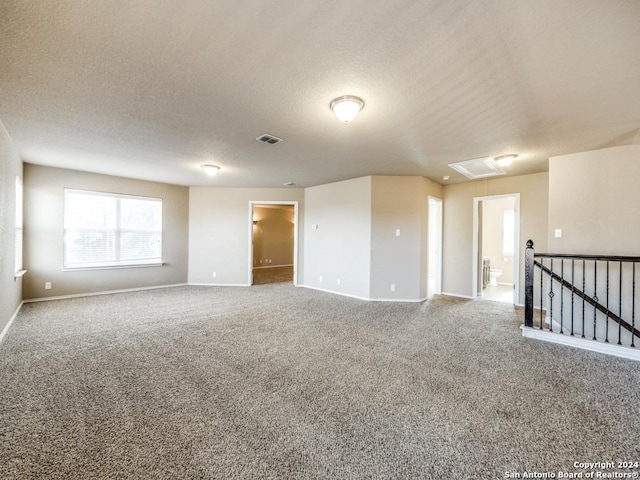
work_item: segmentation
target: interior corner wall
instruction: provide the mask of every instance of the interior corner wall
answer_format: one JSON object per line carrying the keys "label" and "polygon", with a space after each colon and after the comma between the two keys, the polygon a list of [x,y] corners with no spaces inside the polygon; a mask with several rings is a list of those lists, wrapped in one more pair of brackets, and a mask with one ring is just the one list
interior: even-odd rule
{"label": "interior corner wall", "polygon": [[23,178],[23,164],[11,139],[2,122],[0,122],[0,332],[2,332],[20,305],[22,298],[22,277],[14,278],[15,272],[14,260],[15,256],[15,181],[16,177]]}
{"label": "interior corner wall", "polygon": [[[549,202],[548,243],[549,251],[556,253],[639,256],[638,240],[640,233],[640,218],[637,213],[640,202],[640,145],[627,145],[561,156],[551,157],[549,163]],[[555,229],[562,229],[562,238],[555,238]]]}
{"label": "interior corner wall", "polygon": [[[24,187],[25,267],[28,271],[24,278],[24,299],[30,299],[187,283],[188,235],[188,188],[179,186],[43,166],[24,164]],[[163,260],[166,265],[159,267],[141,267],[69,271],[63,271],[63,240],[64,188],[163,198]],[[51,290],[44,290],[45,282],[52,282]]]}
{"label": "interior corner wall", "polygon": [[371,199],[372,177],[362,177],[356,179],[318,186],[305,189],[304,264],[303,286],[366,299],[370,297],[371,245]]}
{"label": "interior corner wall", "polygon": [[[373,176],[372,180],[371,227],[371,262],[370,299],[406,300],[416,301],[425,299],[427,295],[428,261],[428,196],[442,198],[442,186],[418,176]],[[391,284],[395,290],[391,291]]]}
{"label": "interior corner wall", "polygon": [[298,202],[298,283],[303,274],[300,260],[303,254],[304,190],[299,188],[236,188],[214,187],[190,187],[189,192],[189,266],[188,281],[192,284],[215,285],[249,285],[250,237],[251,222],[249,205],[251,201],[265,203],[283,201]]}
{"label": "interior corner wall", "polygon": [[444,294],[473,297],[473,216],[474,197],[520,193],[520,248],[519,270],[520,288],[518,294],[518,304],[524,304],[524,253],[526,241],[532,239],[538,251],[547,251],[547,229],[549,213],[549,176],[548,172],[510,177],[504,177],[444,186],[443,268],[443,277],[442,290]]}

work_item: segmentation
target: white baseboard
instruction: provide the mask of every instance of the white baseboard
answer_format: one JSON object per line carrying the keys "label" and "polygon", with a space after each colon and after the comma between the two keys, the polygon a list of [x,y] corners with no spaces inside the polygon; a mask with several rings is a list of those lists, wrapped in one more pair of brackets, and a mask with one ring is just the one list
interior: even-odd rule
{"label": "white baseboard", "polygon": [[475,297],[465,295],[450,293],[446,292],[442,292],[441,295],[446,296],[461,298],[468,299],[474,299]]}
{"label": "white baseboard", "polygon": [[275,268],[288,267],[292,267],[295,265],[291,264],[285,264],[283,265],[273,265],[263,266],[253,267],[253,269],[266,269]]}
{"label": "white baseboard", "polygon": [[386,298],[371,298],[367,299],[370,301],[377,302],[387,302],[408,303],[419,303],[423,302],[427,300],[426,296],[425,298],[418,299]]}
{"label": "white baseboard", "polygon": [[181,283],[179,284],[161,285],[157,286],[141,287],[126,289],[111,290],[107,291],[93,292],[74,294],[28,299],[24,300],[24,303],[30,303],[54,300],[59,300],[93,296],[106,295],[131,292],[150,290],[186,286],[189,284],[185,283]]}
{"label": "white baseboard", "polygon": [[427,300],[427,298],[416,299],[382,298],[375,298],[358,296],[354,295],[321,288],[312,286],[304,285],[296,285],[296,286],[310,289],[320,291],[326,293],[334,294],[371,302],[385,302],[408,303],[419,303],[423,302]]}
{"label": "white baseboard", "polygon": [[368,298],[340,292],[335,291],[307,285],[296,285],[299,287],[306,288],[314,290],[333,294],[352,298],[360,300],[369,301],[370,299]]}
{"label": "white baseboard", "polygon": [[253,285],[249,284],[231,284],[209,283],[195,283],[189,282],[189,283],[185,285],[192,286],[199,286],[220,287],[249,287]]}
{"label": "white baseboard", "polygon": [[521,328],[523,337],[564,345],[619,357],[637,361],[640,361],[640,349],[595,341],[573,336],[538,329],[522,325]]}
{"label": "white baseboard", "polygon": [[6,325],[0,333],[0,343],[1,343],[8,331],[13,322],[17,316],[25,301],[21,301],[16,310]]}

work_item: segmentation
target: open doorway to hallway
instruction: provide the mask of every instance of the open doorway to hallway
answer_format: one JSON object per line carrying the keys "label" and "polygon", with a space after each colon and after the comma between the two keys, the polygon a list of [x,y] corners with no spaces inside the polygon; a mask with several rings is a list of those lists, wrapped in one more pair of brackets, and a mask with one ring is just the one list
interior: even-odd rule
{"label": "open doorway to hallway", "polygon": [[251,202],[251,245],[250,254],[251,284],[288,283],[296,284],[297,220],[297,204],[291,202],[285,203],[273,202]]}
{"label": "open doorway to hallway", "polygon": [[474,251],[473,255],[474,263],[473,275],[475,296],[484,299],[508,303],[516,303],[519,279],[519,194],[478,197],[474,198]]}

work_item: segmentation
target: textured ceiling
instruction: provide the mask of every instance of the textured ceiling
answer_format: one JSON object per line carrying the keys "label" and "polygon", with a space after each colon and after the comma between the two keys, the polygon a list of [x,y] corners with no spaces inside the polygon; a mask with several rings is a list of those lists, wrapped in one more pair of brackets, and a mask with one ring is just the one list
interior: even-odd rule
{"label": "textured ceiling", "polygon": [[[509,175],[546,171],[551,156],[640,141],[640,0],[425,0],[409,1],[331,0],[320,2],[244,0],[236,1],[192,0],[158,2],[154,0],[67,1],[3,0],[0,4],[0,117],[26,162],[187,185],[249,186],[278,187],[290,180],[303,187],[372,174],[422,175],[442,183],[442,175],[451,175],[450,183],[467,180],[446,165],[471,158],[515,152],[521,155],[508,170]],[[358,118],[350,124],[339,123],[329,108],[330,100],[345,93],[362,97],[366,105]],[[211,162],[223,168],[217,177],[206,177],[198,165]],[[254,139],[265,132],[285,139],[273,147]]]}

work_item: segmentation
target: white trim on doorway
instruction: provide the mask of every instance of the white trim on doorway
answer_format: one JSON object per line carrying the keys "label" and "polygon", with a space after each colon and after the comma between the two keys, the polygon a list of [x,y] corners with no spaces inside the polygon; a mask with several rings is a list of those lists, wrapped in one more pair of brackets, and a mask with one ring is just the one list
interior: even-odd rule
{"label": "white trim on doorway", "polygon": [[472,265],[472,298],[478,298],[478,263],[479,247],[478,243],[479,225],[479,220],[478,211],[480,202],[483,201],[507,198],[514,198],[514,238],[513,271],[514,288],[513,293],[513,304],[519,304],[520,277],[519,273],[520,253],[520,193],[512,193],[510,194],[505,194],[488,196],[474,197],[473,212],[473,230]]}
{"label": "white trim on doorway", "polygon": [[289,205],[294,207],[294,242],[293,263],[293,285],[298,287],[298,279],[297,275],[298,269],[298,244],[299,230],[298,226],[299,222],[299,218],[298,201],[270,201],[250,201],[249,204],[248,223],[249,227],[248,244],[248,275],[249,285],[253,285],[253,210],[254,206],[267,205]]}
{"label": "white trim on doorway", "polygon": [[[442,293],[442,243],[443,221],[443,200],[432,196],[428,196],[428,220],[427,224],[428,228],[428,255],[427,282],[427,298],[431,295],[438,295]],[[431,279],[430,275],[431,269],[430,260],[435,257],[435,268],[433,282],[433,288],[430,283]],[[432,245],[430,239],[435,239],[435,245]],[[431,218],[434,213],[436,218]],[[432,236],[432,228],[435,230]]]}

